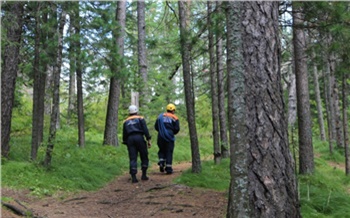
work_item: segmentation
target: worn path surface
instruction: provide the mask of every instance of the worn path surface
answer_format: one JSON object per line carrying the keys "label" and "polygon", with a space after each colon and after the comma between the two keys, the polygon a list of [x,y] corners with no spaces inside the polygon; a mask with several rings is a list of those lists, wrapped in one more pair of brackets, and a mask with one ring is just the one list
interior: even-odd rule
{"label": "worn path surface", "polygon": [[[49,218],[106,218],[123,217],[127,218],[146,217],[159,217],[172,218],[189,217],[212,218],[225,218],[227,201],[227,193],[195,188],[191,188],[186,186],[172,183],[172,181],[175,177],[180,175],[182,171],[190,167],[192,163],[183,163],[174,166],[174,173],[171,175],[160,173],[156,167],[149,170],[149,174],[150,180],[142,182],[139,178],[139,183],[131,184],[129,173],[117,178],[100,190],[93,192],[83,192],[70,196],[60,196],[37,199],[29,196],[26,191],[15,191],[7,189],[2,189],[2,197],[6,196],[16,200],[10,203],[22,209],[25,207],[33,212],[34,217]],[[1,218],[16,218],[21,217],[2,207]],[[140,172],[137,177],[140,178]]]}

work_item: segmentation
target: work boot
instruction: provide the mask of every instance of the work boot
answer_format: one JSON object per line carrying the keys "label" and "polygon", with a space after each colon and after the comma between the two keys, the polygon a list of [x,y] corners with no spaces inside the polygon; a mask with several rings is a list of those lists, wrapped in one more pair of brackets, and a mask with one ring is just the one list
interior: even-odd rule
{"label": "work boot", "polygon": [[158,162],[160,172],[164,172],[164,163],[160,162]]}
{"label": "work boot", "polygon": [[147,174],[147,169],[142,169],[142,173],[141,180],[145,180],[143,181],[148,180],[149,180],[149,179],[146,174]]}
{"label": "work boot", "polygon": [[166,174],[172,174],[173,172],[173,171],[172,167],[167,167],[165,168]]}
{"label": "work boot", "polygon": [[136,177],[136,174],[131,174],[132,179],[132,183],[137,183],[138,181]]}

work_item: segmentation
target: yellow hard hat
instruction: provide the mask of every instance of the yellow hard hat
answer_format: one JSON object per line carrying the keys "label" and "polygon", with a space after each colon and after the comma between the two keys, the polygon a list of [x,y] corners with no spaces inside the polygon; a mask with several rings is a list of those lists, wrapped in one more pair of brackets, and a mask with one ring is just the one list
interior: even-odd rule
{"label": "yellow hard hat", "polygon": [[175,111],[176,109],[175,105],[171,103],[167,105],[166,108],[167,111]]}

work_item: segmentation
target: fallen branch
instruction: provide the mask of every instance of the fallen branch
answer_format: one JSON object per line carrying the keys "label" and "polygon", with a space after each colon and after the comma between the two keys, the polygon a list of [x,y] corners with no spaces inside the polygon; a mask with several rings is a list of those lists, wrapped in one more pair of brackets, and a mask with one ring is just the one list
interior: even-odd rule
{"label": "fallen branch", "polygon": [[32,213],[34,212],[32,211],[22,204],[20,201],[16,200],[14,201],[16,202],[21,206],[25,208],[27,210],[22,210],[19,208],[11,204],[7,203],[1,201],[1,203],[2,205],[16,214],[22,216],[34,218],[41,218],[43,217],[36,216]]}
{"label": "fallen branch", "polygon": [[12,211],[13,212],[18,215],[24,216],[28,215],[26,213],[26,211],[24,211],[17,207],[11,204],[6,203],[1,201],[1,204]]}

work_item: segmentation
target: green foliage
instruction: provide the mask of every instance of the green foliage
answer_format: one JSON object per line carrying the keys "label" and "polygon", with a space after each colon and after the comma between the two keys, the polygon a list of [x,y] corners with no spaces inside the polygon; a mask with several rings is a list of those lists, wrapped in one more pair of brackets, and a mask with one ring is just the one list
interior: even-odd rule
{"label": "green foliage", "polygon": [[[127,151],[125,147],[121,147],[102,146],[100,142],[96,143],[96,135],[87,134],[87,141],[86,148],[79,148],[76,144],[73,135],[76,132],[66,129],[58,135],[55,149],[53,153],[53,159],[51,167],[47,169],[42,166],[40,160],[43,160],[45,149],[43,145],[38,151],[38,162],[28,162],[29,150],[29,146],[16,146],[12,147],[12,151],[10,159],[2,162],[2,185],[16,189],[29,188],[32,192],[32,194],[40,196],[45,195],[50,195],[58,191],[94,190],[101,187],[116,176],[125,172],[128,168],[128,164]],[[28,142],[21,145],[28,145]]]}
{"label": "green foliage", "polygon": [[[116,176],[127,172],[129,165],[126,146],[122,145],[118,147],[102,146],[105,117],[106,100],[105,96],[95,95],[86,96],[89,100],[85,107],[85,138],[86,144],[85,148],[78,147],[78,131],[75,123],[67,126],[65,117],[61,116],[61,128],[57,131],[51,167],[47,169],[43,167],[42,163],[46,154],[47,132],[44,136],[43,144],[39,147],[36,161],[30,161],[31,141],[31,102],[24,97],[20,98],[21,106],[14,109],[13,114],[13,130],[11,140],[11,147],[9,159],[2,159],[2,185],[16,189],[30,189],[32,194],[39,196],[52,195],[59,191],[68,192],[73,192],[81,190],[96,190],[104,185]],[[174,157],[174,163],[186,161],[190,161],[191,157],[191,147],[188,135],[188,126],[186,120],[181,114],[185,114],[185,109],[180,105],[177,110],[181,125],[180,133],[176,136],[176,141]],[[149,151],[150,165],[158,163],[157,151],[157,133],[154,129],[154,123],[159,113],[163,112],[167,101],[157,101],[158,103],[149,107],[141,108],[142,115],[144,115],[151,134],[153,138],[152,142],[153,146]],[[199,133],[199,146],[202,157],[209,157],[212,153],[212,141],[205,137],[210,133]],[[122,121],[127,115],[127,110],[120,110],[119,113],[120,120],[119,125],[118,138],[121,138]],[[206,126],[199,128],[203,131],[208,131],[209,127]],[[48,127],[48,121],[47,117],[45,126]],[[60,112],[65,113],[64,109]]]}
{"label": "green foliage", "polygon": [[32,112],[31,114],[32,108],[32,101],[27,98],[25,98],[21,96],[21,97],[16,98],[18,103],[16,108],[14,106],[13,112],[11,129],[12,133],[12,135],[24,134],[28,134],[30,130],[30,128],[29,128],[32,124]]}
{"label": "green foliage", "polygon": [[194,187],[198,187],[212,189],[220,191],[227,191],[229,187],[230,176],[229,163],[229,158],[223,159],[221,163],[217,165],[212,160],[208,161],[202,161],[202,172],[197,174],[191,173],[191,169],[185,171],[180,177],[176,178],[174,182],[184,184],[188,186]]}
{"label": "green foliage", "polygon": [[350,188],[350,178],[345,176],[345,173],[332,167],[323,159],[315,159],[316,171],[312,176],[299,176],[300,198],[303,217],[349,217],[350,211],[349,205],[350,199],[349,186]]}
{"label": "green foliage", "polygon": [[[327,142],[323,142],[318,140],[314,140],[314,146],[316,150],[322,157],[322,159],[329,161],[331,161],[337,163],[344,163],[345,161],[345,152],[344,148],[342,148],[334,147],[332,153],[330,153],[330,149],[328,144]],[[335,146],[334,144],[333,146]]]}

